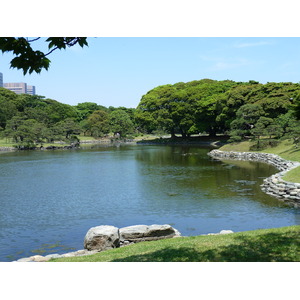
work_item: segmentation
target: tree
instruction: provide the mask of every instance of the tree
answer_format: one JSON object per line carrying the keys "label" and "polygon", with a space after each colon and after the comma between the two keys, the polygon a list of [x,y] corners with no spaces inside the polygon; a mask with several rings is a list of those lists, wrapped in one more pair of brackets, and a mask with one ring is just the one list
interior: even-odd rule
{"label": "tree", "polygon": [[10,120],[8,121],[4,135],[13,137],[14,140],[19,148],[30,148],[35,146],[35,144],[40,142],[44,139],[48,137],[49,131],[45,125],[33,119],[29,119],[25,120],[25,119],[19,116],[15,116]]}
{"label": "tree", "polygon": [[80,134],[81,130],[79,124],[74,121],[73,119],[69,118],[55,124],[52,128],[53,132],[55,137],[59,139],[71,140],[73,139],[77,140],[77,139],[76,135]]}
{"label": "tree", "polygon": [[85,128],[90,131],[91,135],[94,137],[100,137],[104,135],[109,133],[110,131],[109,114],[106,112],[102,110],[97,110],[90,115],[87,120]]}
{"label": "tree", "polygon": [[96,103],[90,102],[82,102],[84,103],[80,103],[75,106],[74,106],[78,113],[78,119],[81,121],[88,118],[92,113],[98,110],[108,111],[109,110],[105,107]]}
{"label": "tree", "polygon": [[134,129],[133,123],[132,122],[129,116],[125,111],[120,109],[121,110],[115,110],[109,114],[110,122],[111,131],[116,135],[117,133],[121,136],[125,136],[130,133],[133,133]]}
{"label": "tree", "polygon": [[300,93],[298,93],[295,98],[294,101],[294,105],[293,110],[294,114],[298,121],[299,119],[300,121]]}
{"label": "tree", "polygon": [[150,132],[157,129],[160,129],[169,133],[174,137],[176,133],[181,133],[184,138],[192,132],[190,130],[195,122],[195,118],[194,114],[195,108],[190,102],[187,94],[182,84],[176,84],[172,86],[168,84],[153,89],[143,96],[137,108],[136,115],[137,122],[139,123]]}
{"label": "tree", "polygon": [[236,113],[236,119],[231,123],[230,140],[233,141],[239,141],[243,139],[248,135],[250,135],[250,133],[251,129],[256,126],[255,125],[259,119],[260,117],[264,115],[264,111],[261,106],[260,106],[256,104],[246,104],[242,106],[241,106]]}
{"label": "tree", "polygon": [[45,53],[39,50],[33,50],[33,45],[35,41],[42,39],[39,37],[31,39],[22,37],[14,38],[16,37],[0,37],[0,49],[3,53],[8,52],[12,52],[16,57],[13,58],[10,63],[12,68],[22,69],[25,76],[27,72],[30,74],[33,72],[40,73],[42,69],[48,70],[51,61],[48,57],[52,52],[58,49],[66,49],[66,47],[71,47],[77,44],[79,44],[81,47],[88,46],[87,39],[86,37],[48,37],[45,41],[48,47],[48,51],[49,52]]}
{"label": "tree", "polygon": [[287,127],[286,128],[286,132],[285,137],[293,139],[293,143],[295,144],[295,147],[297,147],[299,146],[300,138],[300,121],[295,119],[296,118],[291,118],[288,123]]}
{"label": "tree", "polygon": [[11,119],[17,112],[17,111],[16,107],[12,101],[9,101],[4,97],[0,94],[0,128],[5,128],[6,126],[7,121]]}

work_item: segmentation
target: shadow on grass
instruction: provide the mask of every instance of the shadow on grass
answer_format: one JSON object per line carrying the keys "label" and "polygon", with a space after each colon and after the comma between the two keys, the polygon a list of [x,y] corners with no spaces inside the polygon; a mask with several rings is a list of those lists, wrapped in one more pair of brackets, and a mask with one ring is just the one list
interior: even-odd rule
{"label": "shadow on grass", "polygon": [[205,242],[200,239],[190,244],[192,246],[183,246],[183,247],[176,245],[146,254],[140,255],[134,255],[121,259],[112,260],[118,262],[172,262],[269,262],[274,261],[283,262],[300,261],[300,232],[293,231],[281,234],[277,233],[271,233],[256,235],[240,235],[230,237],[230,243],[227,242],[222,245],[216,240],[216,245],[208,246],[210,247],[205,246]]}

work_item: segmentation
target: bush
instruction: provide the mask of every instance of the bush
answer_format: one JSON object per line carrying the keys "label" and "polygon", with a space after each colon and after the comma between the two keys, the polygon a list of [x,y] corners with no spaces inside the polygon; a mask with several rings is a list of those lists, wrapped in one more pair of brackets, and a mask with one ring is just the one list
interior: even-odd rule
{"label": "bush", "polygon": [[250,151],[259,151],[264,149],[268,147],[269,145],[268,141],[266,140],[257,140],[255,144],[250,147]]}
{"label": "bush", "polygon": [[280,141],[275,139],[270,139],[269,142],[269,146],[271,147],[275,147],[279,145],[280,143]]}
{"label": "bush", "polygon": [[231,136],[229,140],[227,141],[231,143],[232,142],[241,142],[242,141],[242,137],[240,136]]}
{"label": "bush", "polygon": [[249,150],[254,151],[259,151],[265,149],[269,147],[275,147],[279,145],[280,141],[275,139],[266,139],[262,140],[260,139],[255,141],[257,142],[249,148],[251,149]]}

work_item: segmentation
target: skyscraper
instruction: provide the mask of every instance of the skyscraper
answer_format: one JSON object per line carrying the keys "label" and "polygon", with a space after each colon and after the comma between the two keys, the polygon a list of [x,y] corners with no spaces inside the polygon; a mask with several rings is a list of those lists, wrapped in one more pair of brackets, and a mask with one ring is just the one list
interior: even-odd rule
{"label": "skyscraper", "polygon": [[34,95],[36,94],[35,86],[27,85],[27,94]]}
{"label": "skyscraper", "polygon": [[4,83],[4,86],[5,88],[10,90],[16,93],[17,94],[27,94],[27,84],[25,83]]}
{"label": "skyscraper", "polygon": [[0,87],[3,87],[18,94],[27,94],[34,95],[36,94],[36,90],[35,86],[30,85],[26,85],[28,84],[23,82],[15,83],[3,83],[3,75],[0,71]]}

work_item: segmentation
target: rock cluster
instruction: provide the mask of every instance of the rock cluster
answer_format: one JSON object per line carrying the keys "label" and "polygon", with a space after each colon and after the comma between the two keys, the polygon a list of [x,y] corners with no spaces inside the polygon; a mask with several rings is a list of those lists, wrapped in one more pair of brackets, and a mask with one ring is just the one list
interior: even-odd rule
{"label": "rock cluster", "polygon": [[17,260],[17,262],[46,262],[52,258],[69,257],[89,255],[102,251],[124,246],[143,241],[150,241],[169,238],[177,237],[181,236],[180,232],[171,226],[169,225],[138,225],[125,227],[120,229],[116,227],[107,225],[101,225],[89,229],[84,238],[84,247],[85,249],[67,253],[61,255],[57,254],[52,254],[45,256],[37,255]]}
{"label": "rock cluster", "polygon": [[261,186],[262,190],[268,194],[272,196],[276,197],[292,204],[296,207],[300,207],[300,183],[295,183],[284,181],[282,178],[284,172],[283,172],[276,174],[271,176],[271,177],[264,179],[264,182]]}
{"label": "rock cluster", "polygon": [[265,153],[249,152],[243,152],[227,151],[213,150],[208,153],[208,155],[214,158],[222,160],[222,159],[245,160],[262,162],[270,164],[276,167],[280,172],[271,176],[271,177],[266,178],[261,186],[262,190],[268,194],[292,204],[298,207],[300,204],[300,183],[295,183],[284,181],[282,178],[287,172],[296,167],[300,166],[299,162],[288,161],[274,154]]}
{"label": "rock cluster", "polygon": [[96,250],[101,251],[124,246],[133,243],[144,241],[151,241],[156,240],[176,237],[181,235],[177,230],[169,225],[137,225],[125,227],[119,229],[113,226],[106,226],[99,226],[91,228],[87,233],[84,239],[84,248],[88,250]]}

